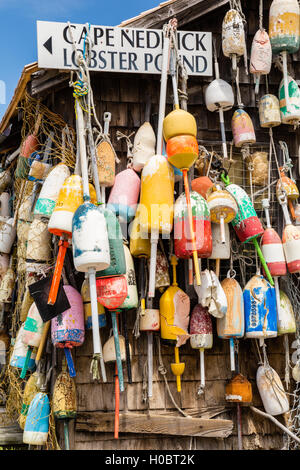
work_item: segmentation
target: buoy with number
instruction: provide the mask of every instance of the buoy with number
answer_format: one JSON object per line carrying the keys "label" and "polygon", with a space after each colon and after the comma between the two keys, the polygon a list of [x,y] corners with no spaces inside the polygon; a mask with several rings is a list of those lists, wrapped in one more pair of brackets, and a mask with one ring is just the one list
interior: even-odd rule
{"label": "buoy with number", "polygon": [[187,294],[181,289],[178,286],[176,278],[176,270],[177,260],[174,254],[171,258],[171,262],[173,269],[173,283],[163,294],[160,299],[160,303],[161,337],[163,342],[170,345],[174,345],[175,355],[175,363],[171,363],[171,370],[176,377],[177,387],[177,391],[181,392],[181,380],[180,378],[184,371],[185,364],[179,362],[179,347],[186,342],[189,336],[188,334],[188,330],[190,307],[190,300]]}
{"label": "buoy with number", "polygon": [[211,316],[208,312],[208,309],[197,304],[192,311],[189,329],[190,335],[190,344],[193,349],[199,349],[200,353],[200,390],[203,390],[205,386],[205,373],[204,350],[207,349],[211,349],[213,345],[213,330]]}
{"label": "buoy with number", "polygon": [[234,339],[238,339],[244,336],[245,325],[244,322],[244,309],[243,292],[238,282],[233,278],[229,277],[229,272],[227,276],[221,283],[221,285],[225,293],[227,301],[227,313],[221,318],[217,318],[217,331],[218,337],[225,339],[229,339],[230,343],[230,362],[232,372],[236,369],[235,363],[234,346]]}
{"label": "buoy with number", "polygon": [[70,349],[83,345],[85,336],[84,321],[84,311],[82,297],[76,289],[69,285],[65,285],[63,288],[67,297],[71,307],[65,311],[59,314],[51,320],[51,336],[53,345],[58,348],[63,348],[65,353],[68,365],[70,377],[75,377],[76,373]]}
{"label": "buoy with number", "polygon": [[272,338],[277,336],[277,316],[276,295],[275,290],[265,278],[261,275],[256,274],[248,282],[243,290],[245,321],[245,337],[261,339]]}

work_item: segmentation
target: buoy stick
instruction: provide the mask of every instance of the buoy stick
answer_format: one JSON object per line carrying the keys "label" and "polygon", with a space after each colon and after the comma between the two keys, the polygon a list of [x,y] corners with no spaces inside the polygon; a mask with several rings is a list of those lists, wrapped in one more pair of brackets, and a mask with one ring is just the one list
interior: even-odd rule
{"label": "buoy stick", "polygon": [[27,370],[29,365],[29,363],[33,349],[33,347],[29,346],[27,352],[25,359],[25,360],[20,376],[20,378],[24,379],[26,375]]}
{"label": "buoy stick", "polygon": [[69,426],[68,420],[64,420],[64,434],[65,446],[65,450],[70,450],[69,437],[69,429],[68,424]]}
{"label": "buoy stick", "polygon": [[192,210],[191,206],[190,195],[187,169],[182,169],[183,176],[186,196],[187,206],[188,210],[189,226],[192,240],[193,254],[194,265],[196,281],[197,285],[201,285],[201,281],[199,268],[197,252],[195,235],[193,223]]}
{"label": "buoy stick", "polygon": [[150,330],[147,333],[147,339],[148,341],[147,346],[147,350],[148,370],[148,398],[152,397],[152,392],[153,372],[153,334]]}
{"label": "buoy stick", "polygon": [[294,207],[291,199],[288,199],[288,204],[292,219],[295,221],[296,219]]}
{"label": "buoy stick", "polygon": [[47,303],[50,305],[54,305],[56,301],[60,282],[63,266],[66,253],[69,244],[68,240],[65,240],[63,235],[60,239],[59,244],[59,249],[57,258],[55,268],[53,275],[52,281]]}
{"label": "buoy stick", "polygon": [[150,261],[149,280],[149,284],[148,297],[153,298],[155,295],[155,282],[156,266],[157,248],[159,233],[158,235],[158,230],[152,230],[151,233],[151,248]]}
{"label": "buoy stick", "polygon": [[100,360],[100,364],[103,382],[107,382],[107,378],[106,373],[102,350],[102,346],[101,342],[99,329],[98,310],[96,288],[96,279],[95,274],[96,272],[94,268],[89,268],[88,272],[90,292],[92,319],[93,343],[94,352],[94,356],[99,356]]}
{"label": "buoy stick", "polygon": [[205,370],[204,353],[204,348],[200,348],[200,381],[201,389],[204,389],[205,385]]}
{"label": "buoy stick", "polygon": [[165,115],[166,98],[167,84],[167,78],[169,55],[169,50],[170,40],[166,33],[163,38],[163,42],[162,65],[161,79],[160,94],[159,109],[158,122],[157,139],[156,148],[156,152],[158,155],[162,153],[163,141],[163,122]]}
{"label": "buoy stick", "polygon": [[227,159],[228,157],[226,141],[225,127],[224,120],[224,114],[223,109],[220,108],[219,111],[219,117],[221,133],[222,143],[223,153],[223,157]]}
{"label": "buoy stick", "polygon": [[84,134],[85,136],[84,128],[85,130],[84,122],[83,113],[78,99],[76,99],[76,111],[78,127],[79,141],[80,158],[81,168],[81,173],[83,182],[83,186],[84,200],[90,200],[89,189],[88,171],[87,166],[86,146],[85,139]]}
{"label": "buoy stick", "polygon": [[72,356],[71,352],[69,348],[64,348],[64,350],[68,366],[69,372],[70,377],[75,377],[76,375],[76,373]]}
{"label": "buoy stick", "polygon": [[193,285],[193,261],[190,257],[188,260],[188,264],[189,280],[189,285]]}
{"label": "buoy stick", "polygon": [[277,316],[279,315],[280,303],[280,293],[279,288],[278,277],[276,276],[274,276],[275,288],[276,299],[277,309]]}
{"label": "buoy stick", "polygon": [[103,185],[101,188],[101,200],[102,204],[104,204],[105,206],[106,202],[106,197],[105,188]]}
{"label": "buoy stick", "polygon": [[123,323],[124,329],[125,346],[126,354],[126,359],[127,369],[128,381],[131,385],[132,383],[132,372],[131,367],[130,352],[128,335],[127,322],[126,312],[124,312],[123,321],[125,322]]}
{"label": "buoy stick", "polygon": [[220,273],[220,259],[216,259],[216,275],[219,279]]}
{"label": "buoy stick", "polygon": [[38,349],[35,361],[38,362],[41,358],[48,335],[49,330],[51,323],[51,321],[47,321],[44,326],[40,343]]}
{"label": "buoy stick", "polygon": [[[176,375],[177,391],[180,392],[181,392],[181,379],[180,374],[178,374]],[[180,364],[179,355],[179,348],[177,347],[174,348],[175,356],[175,364]]]}
{"label": "buoy stick", "polygon": [[124,384],[123,375],[122,364],[120,348],[119,337],[116,313],[115,311],[111,311],[112,325],[113,329],[114,339],[116,358],[116,361],[118,373],[119,387],[121,392],[125,391],[124,390]]}
{"label": "buoy stick", "polygon": [[237,423],[238,441],[238,448],[239,450],[243,450],[242,437],[242,425],[241,412],[241,408],[240,403],[237,403]]}
{"label": "buoy stick", "polygon": [[287,60],[287,51],[282,51],[281,53],[282,57],[283,67],[284,88],[285,92],[285,100],[287,112],[289,112],[290,107],[290,103],[288,85],[288,79]]}
{"label": "buoy stick", "polygon": [[255,237],[253,240],[252,240],[259,257],[264,269],[268,279],[271,285],[274,286],[274,282],[269,270],[269,269],[263,255],[257,240]]}
{"label": "buoy stick", "polygon": [[234,338],[230,338],[229,340],[230,344],[230,357],[231,371],[235,371],[235,360],[234,343]]}
{"label": "buoy stick", "polygon": [[224,244],[226,243],[225,228],[224,216],[222,214],[220,217],[220,227],[221,239],[221,243]]}
{"label": "buoy stick", "polygon": [[118,439],[119,435],[119,405],[120,391],[118,373],[118,369],[117,364],[116,362],[115,369],[115,414],[114,433],[114,438],[117,439]]}
{"label": "buoy stick", "polygon": [[237,58],[236,54],[232,54],[232,67],[233,71],[236,71],[237,67]]}
{"label": "buoy stick", "polygon": [[260,74],[256,74],[255,77],[255,94],[258,94],[259,90],[260,80]]}

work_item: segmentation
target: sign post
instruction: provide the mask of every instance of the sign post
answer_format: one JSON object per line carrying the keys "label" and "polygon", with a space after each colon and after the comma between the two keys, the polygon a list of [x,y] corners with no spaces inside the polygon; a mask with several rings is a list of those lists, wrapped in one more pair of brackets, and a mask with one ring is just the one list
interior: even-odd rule
{"label": "sign post", "polygon": [[[90,71],[137,73],[161,74],[163,38],[162,30],[98,26],[90,25],[90,35],[94,44],[91,53],[91,60],[89,66]],[[76,70],[77,66],[70,36],[69,28],[66,23],[37,21],[38,67],[45,68]],[[178,45],[178,51],[189,75],[212,76],[212,32],[204,32],[177,31]],[[73,37],[76,42],[78,49],[82,51],[86,32],[86,25],[71,24]]]}

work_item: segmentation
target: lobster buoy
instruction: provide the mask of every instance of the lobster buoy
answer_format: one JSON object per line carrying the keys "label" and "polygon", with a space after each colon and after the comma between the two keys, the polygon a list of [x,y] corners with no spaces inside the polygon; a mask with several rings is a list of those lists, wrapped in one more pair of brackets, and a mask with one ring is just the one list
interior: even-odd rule
{"label": "lobster buoy", "polygon": [[237,374],[225,387],[226,401],[236,403],[252,403],[252,387],[250,382],[241,374]]}
{"label": "lobster buoy", "polygon": [[13,224],[13,218],[0,216],[0,252],[3,253],[9,254],[16,237],[16,230]]}
{"label": "lobster buoy", "polygon": [[237,204],[234,198],[228,191],[224,190],[218,185],[216,184],[208,191],[207,196],[207,202],[210,213],[211,222],[220,224],[221,231],[221,235],[222,243],[226,243],[225,234],[225,223],[228,224],[234,219],[237,214],[238,210]]}
{"label": "lobster buoy", "polygon": [[231,123],[234,142],[235,147],[242,147],[243,145],[252,144],[256,142],[256,138],[254,129],[252,121],[250,117],[247,112],[240,108],[234,112]]}
{"label": "lobster buoy", "polygon": [[265,366],[261,365],[257,370],[256,379],[257,385],[262,402],[266,412],[273,416],[279,415],[285,413],[289,411],[289,402],[287,397],[282,383],[278,374],[273,368],[269,366]]}
{"label": "lobster buoy", "polygon": [[232,60],[232,67],[234,71],[236,70],[237,58],[239,56],[243,56],[246,51],[245,35],[243,23],[242,19],[238,11],[234,9],[230,9],[226,14],[223,20],[222,27],[222,47],[223,53],[226,57],[230,57]]}
{"label": "lobster buoy", "polygon": [[160,314],[158,309],[149,309],[145,308],[142,313],[141,311],[139,325],[140,331],[150,332],[153,331],[159,331],[160,327]]}
{"label": "lobster buoy", "polygon": [[297,83],[291,76],[287,76],[287,84],[289,96],[289,107],[287,104],[285,87],[284,86],[284,80],[281,81],[279,88],[279,99],[281,119],[282,123],[287,124],[296,125],[300,120],[300,91]]}
{"label": "lobster buoy", "polygon": [[174,166],[179,169],[186,169],[191,167],[198,158],[198,145],[197,140],[194,136],[188,135],[181,135],[170,138],[167,142],[166,150],[168,162]]}
{"label": "lobster buoy", "polygon": [[165,141],[167,142],[174,137],[178,136],[187,135],[194,137],[196,137],[197,133],[197,126],[196,121],[193,115],[185,110],[176,108],[172,111],[164,118],[163,125],[163,136]]}
{"label": "lobster buoy", "polygon": [[193,349],[199,349],[200,353],[200,386],[203,391],[205,384],[205,374],[204,351],[206,349],[211,349],[213,345],[213,330],[211,316],[208,312],[208,309],[198,304],[194,307],[191,315],[190,326],[190,344]]}
{"label": "lobster buoy", "polygon": [[255,93],[258,93],[260,77],[262,75],[267,75],[270,73],[272,62],[272,49],[269,37],[267,32],[263,29],[259,29],[254,36],[251,48],[250,63],[250,73],[254,74],[256,82]]}
{"label": "lobster buoy", "polygon": [[282,192],[285,192],[286,196],[287,196],[288,204],[291,214],[293,220],[296,220],[294,208],[292,201],[298,199],[299,197],[299,191],[296,184],[292,179],[288,178],[285,174],[284,167],[279,167],[280,174],[280,178],[277,183],[276,188],[276,194],[278,199],[279,199]]}
{"label": "lobster buoy", "polygon": [[217,318],[217,333],[220,338],[230,340],[231,371],[235,370],[234,345],[234,338],[240,338],[244,336],[244,331],[245,327],[244,322],[244,309],[243,292],[238,282],[233,278],[227,277],[220,283],[223,289],[227,300],[227,313],[221,318]]}
{"label": "lobster buoy", "polygon": [[10,196],[8,192],[3,192],[0,197],[0,213],[1,217],[9,217],[10,215]]}
{"label": "lobster buoy", "polygon": [[[190,195],[192,209],[194,230],[196,235],[196,242],[197,256],[201,258],[206,258],[211,255],[212,247],[211,225],[209,208],[207,203],[203,197],[195,191],[192,191]],[[177,257],[187,259],[193,255],[193,249],[189,227],[188,215],[188,211],[185,194],[183,192],[177,199],[174,206],[174,252]]]}
{"label": "lobster buoy", "polygon": [[40,389],[38,385],[39,376],[35,371],[29,378],[27,382],[26,383],[24,390],[23,395],[22,405],[19,418],[18,417],[18,422],[20,426],[20,428],[24,430],[26,420],[30,404],[33,399]]}
{"label": "lobster buoy", "polygon": [[150,262],[149,297],[154,297],[155,289],[155,271],[157,247],[159,234],[168,235],[171,233],[173,224],[173,210],[174,188],[174,172],[164,156],[160,155],[155,155],[148,160],[142,171],[141,182],[140,210],[139,214],[140,218],[140,225],[142,236],[146,236],[151,232],[151,257]]}
{"label": "lobster buoy", "polygon": [[125,255],[126,267],[127,294],[126,298],[119,308],[122,309],[130,309],[138,307],[138,297],[136,280],[135,271],[133,260],[129,249],[125,243],[123,246]]}
{"label": "lobster buoy", "polygon": [[136,172],[132,168],[127,168],[116,175],[114,184],[111,190],[107,204],[107,208],[115,212],[119,217],[121,221],[128,222],[134,217],[136,212],[141,183],[140,179]]}
{"label": "lobster buoy", "polygon": [[60,190],[65,180],[70,176],[70,172],[67,166],[63,163],[58,163],[50,172],[44,182],[34,209],[34,216],[45,217],[50,218],[53,211],[57,202]]}
{"label": "lobster buoy", "polygon": [[134,219],[131,225],[130,238],[130,252],[134,257],[139,258],[150,258],[151,247],[148,233],[142,235],[140,224],[140,218],[139,205]]}
{"label": "lobster buoy", "polygon": [[280,107],[278,98],[274,95],[270,94],[266,94],[260,98],[259,103],[259,112],[260,126],[264,128],[269,128],[279,126],[281,123],[281,118]]}
{"label": "lobster buoy", "polygon": [[35,218],[32,223],[29,230],[28,235],[27,247],[26,254],[26,262],[30,271],[34,271],[39,268],[40,265],[49,262],[51,258],[51,235],[48,229],[48,222],[41,219]]}
{"label": "lobster buoy", "polygon": [[73,216],[76,210],[83,202],[83,191],[82,178],[78,175],[72,175],[66,178],[59,192],[57,201],[54,208],[49,221],[48,226],[49,231],[55,235],[60,236],[64,233],[66,233],[70,239],[72,235],[72,222]]}
{"label": "lobster buoy", "polygon": [[45,324],[42,319],[35,303],[34,301],[28,312],[26,320],[24,326],[22,335],[22,339],[23,343],[28,347],[25,361],[20,377],[25,378],[26,373],[33,349],[34,348],[38,348],[40,344]]}
{"label": "lobster buoy", "polygon": [[280,290],[280,302],[279,307],[277,311],[278,319],[277,317],[278,329],[278,335],[286,334],[291,333],[296,333],[296,324],[295,317],[291,301],[287,295],[284,291]]}
{"label": "lobster buoy", "polygon": [[9,266],[10,259],[8,254],[2,253],[0,253],[0,277],[3,277],[7,271]]}
{"label": "lobster buoy", "polygon": [[46,393],[40,392],[36,394],[29,407],[23,434],[23,442],[27,444],[34,445],[44,445],[47,441],[48,436],[49,428],[50,406],[49,399]]}
{"label": "lobster buoy", "polygon": [[123,239],[121,227],[119,222],[114,212],[102,206],[99,206],[98,209],[103,213],[106,223],[109,244],[110,256],[110,266],[103,270],[96,272],[96,278],[103,277],[109,277],[113,276],[122,275],[126,273],[126,263],[124,250],[123,243]]}
{"label": "lobster buoy", "polygon": [[195,179],[191,181],[191,187],[192,191],[196,191],[197,192],[205,199],[207,198],[207,193],[209,189],[213,186],[213,182],[206,176],[202,176]]}
{"label": "lobster buoy", "polygon": [[77,414],[77,407],[76,392],[75,381],[71,378],[67,372],[63,371],[58,376],[55,382],[53,390],[53,402],[52,408],[54,416],[57,420],[62,420],[64,424],[65,450],[70,450],[68,423],[70,419],[75,419]]}
{"label": "lobster buoy", "polygon": [[[10,366],[19,368],[23,369],[28,350],[28,347],[24,344],[22,339],[24,331],[24,324],[22,324],[17,334],[15,341],[13,352],[11,356],[10,362]],[[32,371],[36,368],[35,361],[36,354],[34,350],[31,355],[28,364],[27,369]]]}
{"label": "lobster buoy", "polygon": [[224,111],[230,110],[234,104],[234,96],[232,87],[229,83],[219,78],[217,78],[211,82],[206,89],[205,94],[205,103],[208,110],[212,112],[218,111],[220,108]]}
{"label": "lobster buoy", "polygon": [[[85,279],[82,285],[81,290],[81,294],[83,302],[85,319],[85,328],[88,329],[92,329],[92,318],[91,303],[90,294],[89,283],[88,279]],[[97,302],[98,310],[98,316],[99,326],[100,328],[106,326],[106,321],[105,310],[103,306],[100,302]]]}
{"label": "lobster buoy", "polygon": [[155,134],[151,125],[149,122],[144,122],[135,135],[132,154],[133,154],[133,169],[138,172],[142,170],[149,158],[156,154],[155,150],[156,140]]}
{"label": "lobster buoy", "polygon": [[[157,251],[156,265],[155,280],[155,290],[159,290],[160,292],[164,291],[166,287],[169,287],[171,283],[169,273],[169,268],[168,261],[164,253],[158,248]],[[150,270],[150,260],[148,260],[148,266]]]}
{"label": "lobster buoy", "polygon": [[0,303],[11,303],[12,299],[12,296],[15,285],[16,275],[15,271],[11,268],[8,268],[8,269],[1,280],[0,285]]}
{"label": "lobster buoy", "polygon": [[262,339],[276,337],[277,335],[277,316],[276,295],[275,290],[263,276],[259,275],[255,275],[249,280],[244,289],[243,293],[245,318],[245,338],[260,338]]}
{"label": "lobster buoy", "polygon": [[300,272],[300,232],[297,226],[295,226],[292,224],[287,206],[286,197],[283,203],[280,197],[279,200],[284,214],[285,224],[286,224],[283,230],[282,239],[283,248],[288,270],[291,273],[295,273]]}
{"label": "lobster buoy", "polygon": [[65,352],[69,369],[70,378],[76,375],[70,349],[83,345],[85,335],[84,322],[84,311],[82,297],[71,285],[65,285],[63,288],[67,297],[71,307],[65,311],[59,314],[51,320],[51,336],[53,345],[58,348],[63,348]]}
{"label": "lobster buoy", "polygon": [[[112,335],[106,342],[103,347],[103,353],[104,361],[107,363],[112,363],[116,362],[116,352],[115,347],[114,338]],[[120,358],[122,362],[126,362],[126,355],[125,340],[124,336],[120,335],[119,334],[120,352]],[[132,355],[131,344],[130,346],[130,355]]]}

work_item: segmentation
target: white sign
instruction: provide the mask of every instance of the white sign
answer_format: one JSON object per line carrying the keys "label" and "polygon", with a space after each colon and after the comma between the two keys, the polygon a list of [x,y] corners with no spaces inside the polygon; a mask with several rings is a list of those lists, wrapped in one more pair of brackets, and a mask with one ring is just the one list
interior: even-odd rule
{"label": "white sign", "polygon": [[[161,70],[163,38],[163,30],[112,27],[106,26],[90,26],[90,35],[94,44],[91,53],[90,71],[95,71],[160,74]],[[38,63],[39,68],[49,68],[74,70],[77,68],[68,25],[66,23],[37,21]],[[203,32],[178,31],[178,50],[187,71],[188,75],[212,75],[212,32]],[[79,50],[83,51],[86,29],[86,25],[71,24],[73,37]]]}

